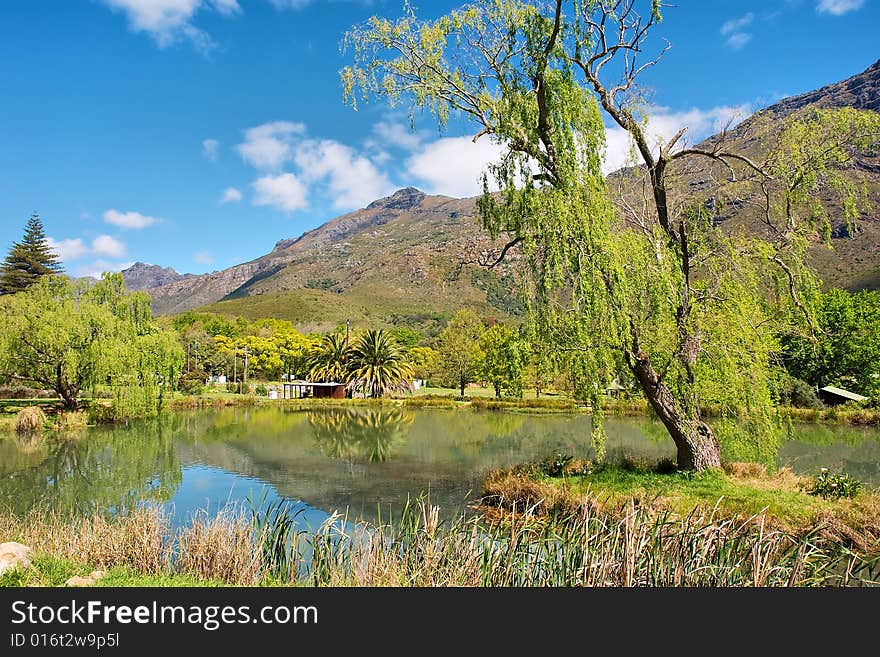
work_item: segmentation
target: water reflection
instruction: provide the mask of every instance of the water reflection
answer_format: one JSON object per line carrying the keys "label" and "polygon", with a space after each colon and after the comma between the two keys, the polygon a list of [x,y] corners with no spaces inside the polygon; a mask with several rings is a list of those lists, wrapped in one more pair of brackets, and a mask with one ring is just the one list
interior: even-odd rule
{"label": "water reflection", "polygon": [[354,461],[365,460],[370,463],[383,462],[392,457],[395,447],[404,442],[404,430],[413,422],[413,416],[399,408],[378,410],[336,409],[320,412],[312,412],[308,414],[308,421],[313,431],[314,439],[322,453],[331,458],[345,460],[351,465]]}
{"label": "water reflection", "polygon": [[22,442],[15,440],[0,440],[0,506],[21,513],[37,506],[53,509],[61,513],[91,513],[97,510],[111,511],[132,506],[141,501],[165,502],[171,499],[181,480],[181,465],[178,460],[173,437],[176,418],[169,416],[138,424],[138,430],[133,431],[128,427],[100,428],[55,436],[42,436]]}
{"label": "water reflection", "polygon": [[[170,504],[176,518],[185,519],[200,507],[215,511],[228,503],[243,503],[262,494],[295,502],[316,522],[329,511],[338,510],[369,519],[401,509],[408,499],[430,490],[432,502],[451,514],[463,506],[470,493],[478,493],[486,470],[539,459],[559,452],[590,458],[591,420],[586,416],[549,415],[545,416],[463,411],[408,411],[398,408],[329,409],[321,412],[292,412],[277,406],[186,413],[114,427],[89,428],[76,434],[36,438],[0,437],[0,505],[20,513],[38,506],[73,514],[130,507],[141,500]],[[795,426],[780,452],[779,462],[801,473],[815,473],[821,467],[844,470],[863,481],[880,486],[880,430],[818,425]],[[674,448],[660,426],[645,419],[606,419],[608,456],[635,455],[650,461],[674,456]]]}

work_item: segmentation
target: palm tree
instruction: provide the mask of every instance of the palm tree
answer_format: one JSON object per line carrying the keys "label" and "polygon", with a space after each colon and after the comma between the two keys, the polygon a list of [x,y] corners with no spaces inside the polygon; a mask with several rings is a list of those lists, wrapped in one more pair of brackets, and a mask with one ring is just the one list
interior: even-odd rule
{"label": "palm tree", "polygon": [[309,372],[310,380],[316,382],[330,382],[347,383],[349,379],[349,373],[348,362],[351,351],[343,335],[337,334],[331,334],[324,337],[312,354]]}
{"label": "palm tree", "polygon": [[413,376],[413,368],[406,358],[404,351],[396,342],[390,334],[383,330],[370,330],[362,335],[352,350],[349,384],[353,390],[364,393],[367,397],[380,397],[390,392],[405,392],[410,390]]}

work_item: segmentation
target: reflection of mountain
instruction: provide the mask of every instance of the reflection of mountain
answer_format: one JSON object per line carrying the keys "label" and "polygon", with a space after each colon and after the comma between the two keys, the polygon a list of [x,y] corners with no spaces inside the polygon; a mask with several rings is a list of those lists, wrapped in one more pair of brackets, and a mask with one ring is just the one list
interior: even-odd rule
{"label": "reflection of mountain", "polygon": [[[588,416],[537,416],[459,411],[405,412],[385,407],[352,411],[337,409],[322,413],[290,412],[278,406],[181,414],[117,427],[88,429],[75,439],[20,443],[11,436],[0,438],[0,505],[21,512],[39,504],[59,510],[85,512],[133,504],[138,500],[173,501],[179,515],[207,505],[214,510],[232,497],[240,498],[269,484],[280,496],[301,501],[325,511],[350,509],[352,515],[374,520],[378,509],[399,511],[408,498],[430,490],[431,501],[449,515],[461,507],[468,493],[478,494],[486,470],[536,460],[559,452],[588,457],[591,420]],[[864,481],[880,485],[880,431],[813,425],[795,428],[796,440],[783,444],[780,463],[791,464],[797,473],[813,473],[821,467],[844,470]],[[643,420],[609,418],[606,422],[608,456],[627,454],[654,460],[675,455],[671,443],[660,426]],[[188,476],[181,487],[182,467]]]}
{"label": "reflection of mountain", "polygon": [[[501,421],[501,414],[458,412],[389,413],[389,409],[382,409],[381,414],[351,418],[326,414],[299,414],[306,422],[289,413],[284,416],[293,426],[292,430],[248,431],[251,422],[229,425],[230,434],[238,437],[223,443],[194,441],[178,444],[180,461],[207,464],[268,482],[282,495],[326,510],[350,508],[352,514],[374,519],[380,504],[385,515],[390,507],[397,513],[408,498],[430,490],[432,502],[450,513],[462,507],[468,493],[478,494],[484,473],[489,469],[535,459],[560,450],[583,455],[586,446],[582,437],[589,434],[589,417],[532,418],[520,415],[515,422]],[[251,420],[259,413],[276,413],[275,408],[251,412]],[[334,426],[343,429],[338,436],[331,435]]]}
{"label": "reflection of mountain", "polygon": [[15,447],[12,441],[0,441],[0,506],[20,514],[38,505],[64,512],[85,513],[133,506],[140,501],[167,501],[172,497],[181,479],[181,470],[172,438],[175,418],[167,417],[133,426],[93,429],[75,436],[62,437],[48,436],[38,448],[31,444]]}

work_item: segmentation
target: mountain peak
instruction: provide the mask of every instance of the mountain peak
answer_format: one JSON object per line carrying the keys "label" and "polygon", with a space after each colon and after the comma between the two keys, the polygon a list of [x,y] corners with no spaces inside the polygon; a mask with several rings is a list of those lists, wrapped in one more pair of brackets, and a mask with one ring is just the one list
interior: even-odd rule
{"label": "mountain peak", "polygon": [[864,71],[845,80],[827,85],[820,89],[784,99],[764,110],[775,115],[787,115],[808,105],[814,105],[818,108],[830,108],[851,107],[862,110],[871,110],[880,112],[880,59]]}
{"label": "mountain peak", "polygon": [[121,272],[129,290],[133,291],[144,290],[148,290],[163,285],[181,280],[190,276],[189,274],[184,275],[179,273],[170,267],[164,267],[139,261]]}
{"label": "mountain peak", "polygon": [[407,187],[398,190],[390,196],[377,200],[368,205],[367,209],[383,208],[390,209],[397,209],[406,210],[419,206],[426,196],[425,192],[413,187]]}

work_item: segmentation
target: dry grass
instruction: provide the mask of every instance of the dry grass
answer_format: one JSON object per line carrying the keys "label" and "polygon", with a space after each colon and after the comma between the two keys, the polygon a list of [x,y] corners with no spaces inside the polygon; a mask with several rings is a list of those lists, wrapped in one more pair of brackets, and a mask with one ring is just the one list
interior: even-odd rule
{"label": "dry grass", "polygon": [[0,514],[0,536],[16,536],[16,540],[38,551],[80,563],[85,563],[105,570],[115,566],[127,566],[143,574],[156,574],[166,571],[170,562],[170,555],[165,541],[170,528],[167,517],[156,508],[144,507],[110,520],[98,515],[72,520],[53,513],[44,513],[34,510],[21,519],[9,514]]}
{"label": "dry grass", "polygon": [[15,432],[21,434],[33,434],[42,431],[45,425],[47,417],[41,408],[37,406],[30,406],[24,408],[17,413],[15,424]]}
{"label": "dry grass", "polygon": [[[233,512],[195,518],[175,540],[161,511],[141,508],[114,520],[94,519],[67,521],[53,515],[32,514],[23,519],[0,513],[0,538],[19,540],[41,554],[71,560],[91,569],[123,566],[138,574],[185,575],[232,584],[297,583],[320,586],[825,586],[878,584],[880,559],[870,559],[817,532],[791,533],[769,526],[763,513],[744,520],[718,517],[718,509],[697,509],[683,517],[659,513],[629,501],[612,514],[582,499],[578,505],[553,497],[552,489],[518,479],[522,501],[532,505],[517,512],[497,506],[497,523],[486,523],[481,517],[461,515],[443,522],[438,509],[425,500],[409,506],[398,519],[379,526],[349,523],[334,515],[314,533],[302,533],[280,520],[278,507],[271,509],[271,522]],[[541,508],[554,509],[552,514],[536,515]]]}
{"label": "dry grass", "polygon": [[241,513],[230,510],[225,510],[212,517],[202,514],[196,516],[178,537],[179,554],[177,572],[206,580],[213,579],[236,585],[254,585],[259,583],[262,574],[261,553],[259,542],[255,536],[251,520]]}

